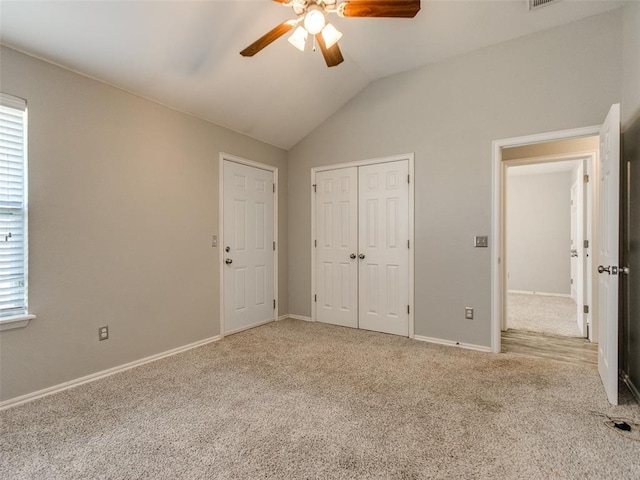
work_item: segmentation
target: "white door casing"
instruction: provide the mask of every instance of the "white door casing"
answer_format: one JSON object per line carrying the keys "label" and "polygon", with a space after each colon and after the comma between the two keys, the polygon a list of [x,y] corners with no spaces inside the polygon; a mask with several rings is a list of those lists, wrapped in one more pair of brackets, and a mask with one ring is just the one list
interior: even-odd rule
{"label": "white door casing", "polygon": [[322,322],[355,328],[358,326],[358,262],[357,258],[358,244],[358,167],[323,171],[316,174],[315,216],[316,220],[316,269],[317,279],[316,320]]}
{"label": "white door casing", "polygon": [[[571,254],[571,298],[578,303],[577,295],[578,296],[577,286],[578,280],[577,275],[578,253],[577,241],[578,219],[578,207],[577,203],[578,189],[578,179],[572,186],[570,196],[571,202],[570,206],[571,210],[571,224],[570,228],[571,232],[570,236],[571,240],[570,248]],[[576,173],[576,178],[580,178],[577,175]]]}
{"label": "white door casing", "polygon": [[586,201],[585,167],[587,160],[582,160],[577,170],[577,180],[576,184],[577,188],[576,203],[576,234],[575,247],[577,251],[576,264],[576,280],[574,283],[576,287],[577,319],[577,324],[582,336],[587,338],[587,317],[584,311],[584,305],[587,305],[586,264],[586,250],[584,247],[584,242],[586,238],[586,220],[587,216]]}
{"label": "white door casing", "polygon": [[359,328],[404,336],[409,335],[408,262],[409,219],[408,214],[408,161],[402,161],[359,167],[359,176]]}
{"label": "white door casing", "polygon": [[598,368],[609,402],[617,406],[618,400],[618,279],[617,269],[619,264],[619,199],[620,175],[620,105],[615,103],[611,108],[600,130],[600,151],[598,175],[599,186],[598,231],[598,319],[599,323],[598,348]]}
{"label": "white door casing", "polygon": [[230,334],[274,320],[274,266],[275,262],[274,241],[274,172],[224,159],[223,164],[223,236],[221,244],[223,262],[221,266],[223,270],[223,299],[224,309],[223,334]]}

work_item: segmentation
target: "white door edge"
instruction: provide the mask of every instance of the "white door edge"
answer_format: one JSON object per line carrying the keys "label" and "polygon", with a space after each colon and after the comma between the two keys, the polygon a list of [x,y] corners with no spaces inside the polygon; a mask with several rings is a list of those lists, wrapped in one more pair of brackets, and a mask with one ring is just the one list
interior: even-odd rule
{"label": "white door edge", "polygon": [[[557,155],[522,161],[503,162],[502,157],[502,148],[528,145],[532,144],[599,135],[600,125],[579,128],[496,140],[492,141],[492,210],[491,275],[491,351],[499,354],[501,350],[501,332],[506,320],[504,316],[505,308],[505,294],[506,282],[504,242],[504,214],[505,184],[507,163],[511,165],[520,165],[547,162],[552,159],[580,159],[592,155],[584,153],[565,157]],[[596,232],[591,231],[593,239]]]}
{"label": "white door edge", "polygon": [[219,294],[220,338],[235,332],[225,332],[224,275],[225,268],[222,268],[224,261],[224,250],[223,246],[224,236],[224,164],[225,161],[233,162],[269,171],[273,173],[273,181],[275,186],[274,201],[274,230],[273,237],[276,244],[276,248],[274,252],[274,297],[276,301],[276,307],[274,311],[274,320],[278,318],[279,305],[278,292],[278,255],[279,251],[278,232],[278,197],[279,193],[278,182],[278,168],[274,166],[247,159],[223,152],[220,152],[219,157],[218,181],[219,193],[218,246]]}
{"label": "white door edge", "polygon": [[415,210],[415,185],[414,162],[415,157],[414,153],[403,154],[385,157],[314,167],[311,168],[311,180],[310,184],[311,200],[311,238],[310,242],[311,260],[311,293],[310,297],[311,305],[311,320],[316,322],[316,303],[314,300],[314,295],[316,291],[316,268],[315,270],[316,258],[314,244],[314,239],[316,238],[315,205],[315,195],[314,188],[316,172],[343,168],[363,166],[400,161],[408,161],[410,181],[409,186],[409,203],[408,207],[409,221],[409,237],[410,241],[409,256],[409,333],[408,338],[414,338],[415,332],[414,323],[415,319],[414,314],[415,310],[414,305],[414,288],[415,236],[414,232]]}

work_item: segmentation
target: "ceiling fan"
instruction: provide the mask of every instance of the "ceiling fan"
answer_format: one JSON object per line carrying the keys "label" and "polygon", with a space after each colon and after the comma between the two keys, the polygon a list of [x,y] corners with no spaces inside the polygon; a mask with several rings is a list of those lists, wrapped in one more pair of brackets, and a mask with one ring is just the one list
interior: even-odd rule
{"label": "ceiling fan", "polygon": [[297,18],[285,21],[271,30],[239,53],[243,56],[252,56],[288,32],[297,27],[288,40],[293,46],[303,51],[310,33],[321,50],[328,67],[336,66],[343,62],[343,58],[337,42],[343,36],[338,30],[326,20],[327,15],[334,13],[342,17],[378,17],[413,18],[420,9],[420,0],[351,0],[347,1],[335,0],[273,0],[287,7],[291,7]]}

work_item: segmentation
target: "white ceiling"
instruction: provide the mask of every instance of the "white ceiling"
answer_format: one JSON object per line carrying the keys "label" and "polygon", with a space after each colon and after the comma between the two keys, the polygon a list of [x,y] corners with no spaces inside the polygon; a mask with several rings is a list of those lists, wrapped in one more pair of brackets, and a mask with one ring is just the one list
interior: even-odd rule
{"label": "white ceiling", "polygon": [[243,58],[238,52],[281,22],[293,17],[290,9],[269,0],[147,1],[14,1],[0,0],[0,41],[5,44],[277,146],[289,149],[353,97],[371,81],[493,44],[574,21],[620,7],[623,2],[615,0],[562,0],[529,13],[526,0],[423,0],[421,10],[414,19],[334,18],[330,20],[344,35],[339,44],[346,62],[336,67],[327,68],[320,52],[295,50],[283,37],[253,57]]}

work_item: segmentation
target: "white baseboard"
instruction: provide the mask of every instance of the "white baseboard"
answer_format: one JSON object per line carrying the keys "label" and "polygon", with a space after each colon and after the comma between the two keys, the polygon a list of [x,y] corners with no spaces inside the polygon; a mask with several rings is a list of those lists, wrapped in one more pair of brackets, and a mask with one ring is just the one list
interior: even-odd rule
{"label": "white baseboard", "polygon": [[279,318],[275,319],[272,318],[264,321],[260,321],[250,325],[246,326],[233,330],[224,332],[224,336],[233,334],[238,333],[242,331],[248,330],[253,328],[271,323],[275,321],[279,320]]}
{"label": "white baseboard", "polygon": [[629,376],[625,373],[623,371],[623,380],[630,390],[637,401],[640,403],[640,392],[638,389],[631,380]]}
{"label": "white baseboard", "polygon": [[313,319],[310,317],[298,315],[290,314],[286,317],[293,319],[305,321],[313,322]]}
{"label": "white baseboard", "polygon": [[277,318],[276,321],[279,321],[289,318],[289,315],[287,314],[283,315],[282,315]]}
{"label": "white baseboard", "polygon": [[458,347],[473,350],[485,352],[492,352],[491,347],[482,346],[447,340],[430,337],[415,335],[414,340],[422,341],[431,343]]}
{"label": "white baseboard", "polygon": [[222,337],[218,335],[157,354],[114,367],[69,381],[50,387],[0,402],[0,410],[4,410],[13,407],[44,397],[88,383],[152,362],[171,356],[220,340]]}
{"label": "white baseboard", "polygon": [[521,294],[537,295],[542,296],[549,296],[556,297],[571,298],[571,294],[552,293],[548,292],[533,291],[513,290],[508,290],[508,293]]}

